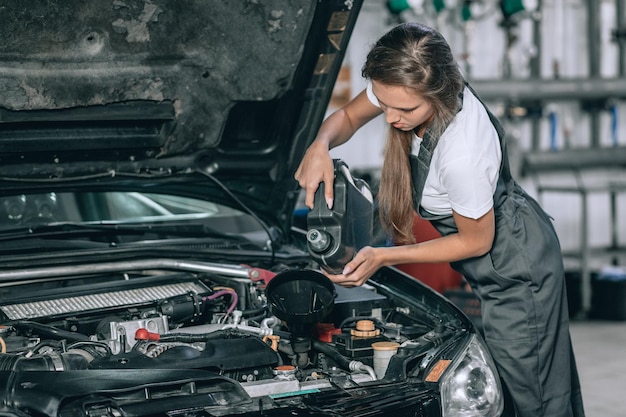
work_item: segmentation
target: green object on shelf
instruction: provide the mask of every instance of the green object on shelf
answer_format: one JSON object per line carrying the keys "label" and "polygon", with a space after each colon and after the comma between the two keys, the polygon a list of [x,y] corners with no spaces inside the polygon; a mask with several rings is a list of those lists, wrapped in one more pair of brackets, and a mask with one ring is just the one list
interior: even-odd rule
{"label": "green object on shelf", "polygon": [[523,0],[502,0],[501,5],[502,11],[505,17],[509,17],[516,13],[520,12],[525,10],[525,8]]}
{"label": "green object on shelf", "polygon": [[469,21],[472,17],[471,9],[470,4],[466,2],[462,7],[461,10],[461,17],[464,22]]}
{"label": "green object on shelf", "polygon": [[397,13],[398,14],[410,8],[410,7],[407,0],[388,0],[387,5],[388,9],[393,13]]}
{"label": "green object on shelf", "polygon": [[433,5],[435,9],[436,12],[439,13],[446,8],[445,1],[443,0],[433,0]]}

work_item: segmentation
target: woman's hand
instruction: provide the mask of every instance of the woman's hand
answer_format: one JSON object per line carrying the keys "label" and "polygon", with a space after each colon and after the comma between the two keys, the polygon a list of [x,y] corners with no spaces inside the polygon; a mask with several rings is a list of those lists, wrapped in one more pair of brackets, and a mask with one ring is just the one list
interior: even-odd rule
{"label": "woman's hand", "polygon": [[325,199],[329,208],[332,208],[333,202],[333,197],[334,165],[329,151],[328,144],[321,140],[315,140],[307,150],[295,174],[295,178],[306,193],[305,205],[313,210],[314,199],[314,195],[320,183],[324,182]]}
{"label": "woman's hand", "polygon": [[364,90],[343,107],[331,114],[322,124],[314,141],[307,150],[295,174],[295,178],[306,193],[305,205],[312,209],[314,204],[314,195],[320,183],[325,183],[325,198],[328,207],[332,209],[333,201],[334,166],[329,150],[342,144],[349,140],[358,129],[373,118],[382,113],[381,109],[372,104],[367,97],[365,90]]}
{"label": "woman's hand", "polygon": [[326,276],[336,284],[347,287],[362,286],[380,267],[384,266],[382,255],[387,248],[377,248],[366,246],[359,251],[356,255],[344,268],[342,274],[335,275],[324,272]]}

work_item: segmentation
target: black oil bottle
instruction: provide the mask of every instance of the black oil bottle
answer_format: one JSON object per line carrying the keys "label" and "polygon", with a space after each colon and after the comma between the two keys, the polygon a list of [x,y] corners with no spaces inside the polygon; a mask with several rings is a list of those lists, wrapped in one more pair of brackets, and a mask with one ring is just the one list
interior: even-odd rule
{"label": "black oil bottle", "polygon": [[341,159],[335,159],[334,200],[332,209],[328,209],[324,195],[324,183],[321,183],[315,194],[313,209],[307,215],[307,243],[308,251],[316,262],[326,271],[333,274],[340,274],[345,264],[349,262],[361,248],[370,244],[372,239],[373,219],[373,197],[368,184],[363,180],[352,176],[347,165]]}

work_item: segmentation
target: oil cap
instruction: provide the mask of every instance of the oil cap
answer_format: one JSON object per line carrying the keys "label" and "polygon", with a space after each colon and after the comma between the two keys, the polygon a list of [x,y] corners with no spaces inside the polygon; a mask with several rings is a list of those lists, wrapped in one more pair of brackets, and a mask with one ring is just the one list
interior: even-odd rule
{"label": "oil cap", "polygon": [[331,246],[333,242],[332,236],[327,232],[323,230],[315,229],[310,229],[307,233],[307,240],[310,250],[316,253],[323,253],[328,250]]}

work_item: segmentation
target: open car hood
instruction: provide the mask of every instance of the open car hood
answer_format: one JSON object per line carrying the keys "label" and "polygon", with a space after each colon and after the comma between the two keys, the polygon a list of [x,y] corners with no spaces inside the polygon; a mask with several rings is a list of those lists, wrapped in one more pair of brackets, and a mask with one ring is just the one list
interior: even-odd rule
{"label": "open car hood", "polygon": [[0,117],[0,184],[4,190],[45,182],[69,182],[87,178],[110,181],[131,176],[134,181],[200,172],[212,175],[234,192],[243,196],[264,212],[275,213],[293,209],[295,198],[286,204],[284,194],[297,189],[292,175],[306,146],[312,141],[323,118],[361,1],[259,0],[239,1],[109,0],[17,1],[2,1],[0,17]]}

